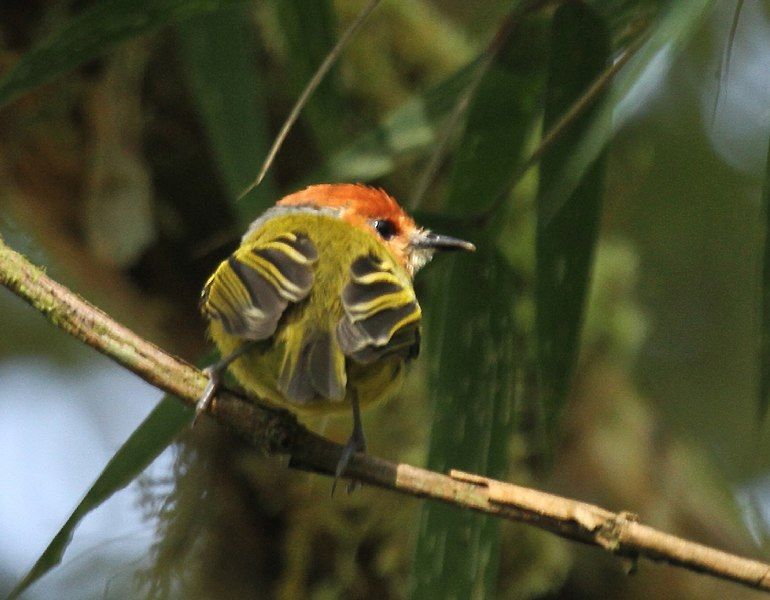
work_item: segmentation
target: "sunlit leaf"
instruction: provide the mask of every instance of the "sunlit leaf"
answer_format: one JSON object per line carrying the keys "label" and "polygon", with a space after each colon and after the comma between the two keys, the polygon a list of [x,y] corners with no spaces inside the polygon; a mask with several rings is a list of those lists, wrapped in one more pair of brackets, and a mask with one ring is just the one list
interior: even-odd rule
{"label": "sunlit leaf", "polygon": [[[435,361],[430,367],[430,392],[433,409],[427,467],[444,473],[451,468],[497,477],[504,476],[507,466],[507,442],[515,423],[516,403],[514,382],[521,356],[514,313],[516,298],[515,279],[508,264],[495,252],[494,231],[452,231],[467,236],[479,246],[476,254],[435,259],[447,263],[431,266],[439,271],[431,303],[425,305],[428,316],[427,344]],[[494,200],[494,193],[519,163],[524,142],[533,124],[543,78],[542,63],[537,57],[545,55],[541,32],[534,23],[524,34],[512,35],[480,82],[469,105],[466,127],[459,143],[445,212],[465,215]],[[422,508],[413,570],[412,598],[492,598],[497,574],[500,525],[485,517],[428,502]]]}
{"label": "sunlit leaf", "polygon": [[[549,211],[550,188],[562,165],[574,151],[593,115],[590,110],[569,127],[547,151],[541,161],[540,177],[541,181],[537,202],[536,267],[536,319],[541,395],[548,432],[552,430],[566,394],[573,365],[577,356],[580,331],[595,243],[600,223],[604,174],[604,160],[600,158],[585,172],[578,185],[568,198],[564,199],[556,214]],[[610,61],[610,45],[608,32],[604,21],[582,3],[570,3],[561,6],[555,13],[552,28],[551,59],[545,99],[544,129],[548,129],[575,103]]]}
{"label": "sunlit leaf", "polygon": [[95,3],[26,53],[0,82],[0,107],[26,92],[63,74],[80,64],[98,57],[122,42],[135,36],[155,30],[172,21],[212,11],[225,6],[243,2],[243,0],[148,0],[140,3],[135,0],[106,0]]}
{"label": "sunlit leaf", "polygon": [[174,397],[165,397],[152,411],[115,454],[81,501],[32,568],[14,589],[9,598],[15,598],[36,581],[61,562],[64,553],[72,538],[75,529],[85,516],[103,503],[115,493],[126,486],[161,454],[183,427],[190,423],[193,411]]}
{"label": "sunlit leaf", "polygon": [[615,78],[611,92],[594,113],[594,118],[583,134],[582,138],[562,165],[557,176],[550,181],[548,194],[541,198],[542,207],[548,207],[541,215],[546,221],[555,216],[581,181],[585,172],[598,157],[613,134],[626,124],[637,108],[632,100],[635,94],[641,91],[639,85],[646,85],[643,77],[661,68],[665,61],[656,60],[667,55],[675,55],[702,23],[714,4],[713,0],[690,0],[686,2],[671,2],[668,11],[652,29],[650,36],[636,54]]}
{"label": "sunlit leaf", "polygon": [[[258,73],[256,41],[247,6],[235,5],[219,11],[185,20],[178,25],[177,32],[185,72],[226,190],[234,201],[253,178],[258,164],[266,153],[270,143],[263,85]],[[268,177],[263,183],[235,205],[242,226],[251,221],[275,199],[273,185]]]}

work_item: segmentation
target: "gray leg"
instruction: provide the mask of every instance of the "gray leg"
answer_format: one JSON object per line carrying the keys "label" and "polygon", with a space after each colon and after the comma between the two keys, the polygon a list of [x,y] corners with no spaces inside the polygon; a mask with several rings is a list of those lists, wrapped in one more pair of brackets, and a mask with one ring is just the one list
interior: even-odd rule
{"label": "gray leg", "polygon": [[[360,413],[360,409],[357,397],[354,391],[351,400],[353,415],[353,430],[343,450],[335,471],[335,479],[332,488],[332,494],[334,493],[338,479],[343,475],[354,453],[359,452],[363,454],[366,452],[366,443]],[[356,486],[353,482],[348,487],[348,492],[352,492]]]}
{"label": "gray leg", "polygon": [[251,349],[255,342],[250,341],[245,343],[231,354],[222,358],[217,362],[203,369],[203,372],[210,378],[203,393],[196,404],[194,421],[192,425],[196,424],[201,414],[208,410],[215,395],[218,390],[221,383],[221,376],[231,363]]}

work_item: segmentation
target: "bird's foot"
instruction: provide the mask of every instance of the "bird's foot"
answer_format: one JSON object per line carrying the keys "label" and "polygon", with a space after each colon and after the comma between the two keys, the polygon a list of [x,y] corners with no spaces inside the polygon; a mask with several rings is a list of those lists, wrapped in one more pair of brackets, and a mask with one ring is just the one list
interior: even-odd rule
{"label": "bird's foot", "polygon": [[[357,452],[362,454],[366,454],[366,442],[361,428],[354,428],[353,432],[344,447],[335,471],[335,478],[332,487],[332,495],[334,494],[339,478],[343,476],[352,457]],[[350,481],[347,486],[347,490],[349,494],[361,486],[360,482]]]}
{"label": "bird's foot", "polygon": [[196,404],[195,410],[195,414],[192,425],[195,426],[202,414],[207,412],[220,385],[221,379],[219,370],[216,365],[212,365],[203,369],[203,372],[208,376],[209,380],[203,393]]}

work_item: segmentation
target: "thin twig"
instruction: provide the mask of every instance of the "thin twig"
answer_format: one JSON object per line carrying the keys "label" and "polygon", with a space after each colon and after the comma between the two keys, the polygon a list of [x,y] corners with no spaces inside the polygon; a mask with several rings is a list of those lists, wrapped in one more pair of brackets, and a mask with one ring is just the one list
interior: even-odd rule
{"label": "thin twig", "polygon": [[640,34],[629,46],[617,60],[601,73],[591,85],[571,107],[559,119],[546,133],[539,144],[526,160],[515,170],[510,178],[502,187],[492,204],[480,214],[470,219],[474,223],[484,225],[503,205],[511,192],[531,168],[539,162],[543,155],[564,133],[606,90],[617,74],[629,61],[642,46],[647,37],[646,32]]}
{"label": "thin twig", "polygon": [[371,0],[346,30],[318,68],[302,92],[276,137],[264,162],[256,178],[239,196],[239,200],[260,184],[275,158],[280,148],[293,125],[296,121],[305,105],[352,38],[381,0]]}
{"label": "thin twig", "polygon": [[[354,480],[418,497],[428,498],[517,522],[527,523],[569,539],[596,546],[625,557],[644,557],[736,582],[748,587],[770,591],[770,565],[730,554],[664,533],[642,524],[627,512],[615,513],[591,504],[470,474],[452,471],[449,476],[404,464],[396,464],[368,455],[356,454],[351,461],[347,473]],[[162,390],[175,395],[188,404],[195,405],[208,380],[201,371],[143,339],[48,276],[24,257],[7,246],[0,237],[0,283],[42,313],[56,326],[84,342]],[[256,447],[272,452],[290,454],[292,466],[333,476],[342,450],[341,446],[307,430],[287,411],[265,407],[255,399],[226,391],[216,397],[210,412],[222,423]]]}

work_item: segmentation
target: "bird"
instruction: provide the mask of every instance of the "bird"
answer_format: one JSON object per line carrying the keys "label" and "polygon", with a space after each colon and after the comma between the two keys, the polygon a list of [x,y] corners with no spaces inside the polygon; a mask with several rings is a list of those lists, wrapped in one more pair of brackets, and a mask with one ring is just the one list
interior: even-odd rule
{"label": "bird", "polygon": [[205,370],[210,379],[196,406],[196,418],[208,409],[227,369],[239,384],[269,404],[287,408],[298,414],[320,414],[352,410],[353,429],[336,466],[335,483],[343,475],[354,452],[367,452],[360,409],[393,396],[401,386],[406,365],[419,354],[421,311],[413,285],[414,275],[429,262],[436,251],[452,250],[475,251],[473,243],[420,228],[392,196],[383,190],[359,184],[316,184],[284,197],[250,224],[237,249],[220,263],[203,287],[199,306],[208,324],[208,333],[220,352],[221,360]]}

